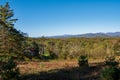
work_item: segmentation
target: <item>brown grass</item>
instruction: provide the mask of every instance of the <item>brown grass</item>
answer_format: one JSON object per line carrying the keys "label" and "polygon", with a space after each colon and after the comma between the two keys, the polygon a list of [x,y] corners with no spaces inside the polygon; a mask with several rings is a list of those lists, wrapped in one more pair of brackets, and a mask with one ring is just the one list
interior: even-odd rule
{"label": "brown grass", "polygon": [[78,61],[76,60],[56,60],[45,62],[20,62],[19,61],[18,66],[20,70],[20,72],[23,78],[23,80],[100,80],[100,72],[103,66],[103,61],[105,60],[101,59],[90,59],[89,62],[89,66],[91,67],[87,68],[79,68],[78,65]]}
{"label": "brown grass", "polygon": [[[31,62],[33,61],[27,62],[22,62],[18,63],[18,68],[19,66],[20,71],[22,74],[26,74],[37,73],[43,71],[47,71],[57,69],[69,68],[78,67],[78,61],[76,60],[52,60],[54,61],[42,62]],[[99,63],[104,62],[104,59],[94,59],[96,60],[90,59],[89,61],[90,65],[92,65],[96,63]]]}
{"label": "brown grass", "polygon": [[18,64],[18,66],[20,70],[21,74],[25,74],[38,73],[43,71],[47,71],[57,69],[68,68],[77,67],[78,65],[76,60],[71,60],[73,61],[69,60],[53,60],[55,61],[43,62],[23,62]]}

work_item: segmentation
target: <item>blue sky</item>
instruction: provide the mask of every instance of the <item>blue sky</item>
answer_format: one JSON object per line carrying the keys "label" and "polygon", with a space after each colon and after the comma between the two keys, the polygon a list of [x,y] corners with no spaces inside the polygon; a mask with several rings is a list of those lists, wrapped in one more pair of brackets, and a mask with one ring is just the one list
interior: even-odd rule
{"label": "blue sky", "polygon": [[9,2],[11,7],[14,11],[15,15],[14,17],[19,19],[16,24],[15,27],[19,30],[24,31],[22,32],[28,33],[28,35],[32,37],[49,36],[57,35],[72,34],[82,34],[87,33],[106,32],[113,32],[120,31],[120,0],[0,0],[0,4],[5,4],[5,2]]}

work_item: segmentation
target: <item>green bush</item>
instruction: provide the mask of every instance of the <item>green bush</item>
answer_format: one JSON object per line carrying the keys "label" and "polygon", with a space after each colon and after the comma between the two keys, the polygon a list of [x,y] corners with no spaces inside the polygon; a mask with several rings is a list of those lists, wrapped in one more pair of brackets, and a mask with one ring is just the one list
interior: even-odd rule
{"label": "green bush", "polygon": [[115,56],[110,56],[106,57],[105,65],[111,68],[112,67],[118,67],[119,63],[120,62],[115,61]]}
{"label": "green bush", "polygon": [[120,72],[118,68],[117,68],[111,67],[113,68],[105,68],[102,70],[101,79],[104,80],[119,80],[119,72]]}
{"label": "green bush", "polygon": [[78,63],[80,67],[88,67],[88,57],[84,55],[81,55],[78,60]]}
{"label": "green bush", "polygon": [[50,58],[50,54],[48,53],[44,53],[46,54],[41,54],[40,59],[43,60],[49,60]]}
{"label": "green bush", "polygon": [[58,59],[58,57],[55,53],[51,53],[50,55],[50,59]]}
{"label": "green bush", "polygon": [[2,79],[5,80],[18,80],[19,78],[19,68],[18,70],[17,65],[14,61],[12,57],[9,57],[1,59],[0,64],[1,62],[0,70],[0,74]]}
{"label": "green bush", "polygon": [[119,75],[120,77],[120,68],[118,66],[119,63],[116,61],[115,62],[115,57],[113,56],[109,56],[108,58],[107,56],[105,63],[105,68],[102,70],[101,75],[101,80],[119,80],[120,79]]}

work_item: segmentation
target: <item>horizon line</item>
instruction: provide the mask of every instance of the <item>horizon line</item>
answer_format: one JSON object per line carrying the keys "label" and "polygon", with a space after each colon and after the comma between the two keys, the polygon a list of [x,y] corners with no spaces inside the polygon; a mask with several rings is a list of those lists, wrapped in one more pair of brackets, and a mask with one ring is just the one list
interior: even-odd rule
{"label": "horizon line", "polygon": [[113,32],[90,32],[86,33],[88,32],[84,33],[74,34],[60,34],[56,35],[58,34],[54,35],[50,35],[46,36],[47,35],[37,36],[29,36],[29,33],[28,36],[31,37],[35,38],[44,37],[48,37],[61,36],[65,36],[69,35],[67,36],[71,35],[75,36],[73,35],[79,35],[90,34],[94,34],[101,33],[105,34],[110,33],[120,33],[120,31],[115,31]]}

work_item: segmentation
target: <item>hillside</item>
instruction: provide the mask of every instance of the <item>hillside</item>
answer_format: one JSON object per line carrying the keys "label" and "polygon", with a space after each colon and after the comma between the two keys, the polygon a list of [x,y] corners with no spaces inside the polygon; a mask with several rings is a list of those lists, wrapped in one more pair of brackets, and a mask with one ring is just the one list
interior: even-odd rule
{"label": "hillside", "polygon": [[49,36],[46,37],[50,38],[75,38],[84,37],[89,38],[102,37],[106,37],[104,38],[109,37],[120,37],[120,32],[109,32],[107,33],[88,33],[84,34],[72,35],[63,35]]}

